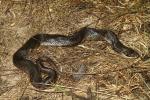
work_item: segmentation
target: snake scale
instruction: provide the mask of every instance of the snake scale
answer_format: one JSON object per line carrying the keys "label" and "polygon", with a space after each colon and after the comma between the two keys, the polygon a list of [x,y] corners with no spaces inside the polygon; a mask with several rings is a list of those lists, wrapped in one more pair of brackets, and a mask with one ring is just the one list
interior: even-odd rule
{"label": "snake scale", "polygon": [[[86,40],[90,39],[91,40],[100,40],[102,39],[106,41],[112,48],[117,53],[125,55],[127,57],[139,57],[139,56],[138,52],[129,47],[126,46],[122,43],[120,41],[117,36],[113,31],[104,29],[99,29],[93,28],[85,27],[75,32],[71,35],[65,36],[66,35],[50,34],[38,34],[34,36],[33,36],[18,50],[14,53],[13,58],[13,62],[16,67],[22,70],[29,75],[30,81],[32,85],[36,88],[43,89],[47,87],[46,83],[47,84],[55,83],[57,79],[58,75],[57,71],[51,68],[48,68],[44,66],[41,62],[43,61],[39,59],[36,63],[28,59],[27,58],[29,51],[38,47],[41,45],[50,46],[57,46],[70,47],[75,46],[82,43]],[[55,68],[55,64],[51,61],[50,62]],[[46,77],[42,77],[42,74],[46,74],[47,75]]]}

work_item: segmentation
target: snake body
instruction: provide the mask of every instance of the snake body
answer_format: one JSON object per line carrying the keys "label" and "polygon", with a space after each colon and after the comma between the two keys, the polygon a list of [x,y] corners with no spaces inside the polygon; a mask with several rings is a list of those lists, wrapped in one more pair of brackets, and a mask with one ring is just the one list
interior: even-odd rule
{"label": "snake body", "polygon": [[[139,57],[139,54],[134,50],[133,49],[126,46],[120,42],[116,34],[112,31],[111,30],[99,29],[85,27],[83,28],[71,35],[67,36],[55,34],[52,35],[48,34],[38,34],[32,37],[18,50],[14,53],[13,58],[13,62],[16,67],[22,70],[28,74],[32,85],[37,88],[43,89],[43,88],[47,87],[46,84],[48,84],[56,82],[58,74],[57,74],[56,70],[52,69],[53,68],[48,68],[37,62],[35,63],[27,58],[29,51],[38,47],[41,45],[50,46],[63,46],[68,47],[75,46],[89,39],[92,40],[100,40],[102,39],[108,42],[111,46],[114,51],[120,54],[122,54],[128,57]],[[42,75],[42,74],[46,74],[47,76],[43,78]],[[55,66],[55,65],[52,61],[54,68]]]}

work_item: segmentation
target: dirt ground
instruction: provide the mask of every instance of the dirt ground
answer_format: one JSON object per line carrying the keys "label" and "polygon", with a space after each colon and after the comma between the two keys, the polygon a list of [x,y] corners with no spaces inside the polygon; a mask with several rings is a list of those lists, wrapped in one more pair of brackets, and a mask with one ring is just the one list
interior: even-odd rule
{"label": "dirt ground", "polygon": [[[139,58],[126,58],[114,52],[108,44],[104,41],[86,41],[78,46],[74,47],[39,47],[35,52],[30,55],[33,60],[42,56],[46,56],[52,59],[56,64],[58,68],[57,68],[61,73],[56,83],[45,90],[37,90],[30,84],[28,76],[23,72],[15,67],[12,62],[12,56],[30,37],[36,34],[41,34],[45,33],[50,34],[59,34],[68,35],[73,33],[81,28],[85,26],[102,29],[110,29],[116,33],[123,44],[137,50],[142,57],[145,55],[150,55],[150,0],[0,0],[0,100],[150,100],[150,60],[143,61]],[[81,75],[81,80],[74,79],[73,74],[82,66],[85,68],[84,75]]]}

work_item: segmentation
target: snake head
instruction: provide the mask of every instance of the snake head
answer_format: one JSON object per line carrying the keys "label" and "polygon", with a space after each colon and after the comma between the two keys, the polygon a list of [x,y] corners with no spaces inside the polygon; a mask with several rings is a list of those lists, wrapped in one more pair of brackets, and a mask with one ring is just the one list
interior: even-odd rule
{"label": "snake head", "polygon": [[136,58],[140,57],[139,53],[136,51],[132,49],[127,47],[126,50],[125,48],[123,52],[122,52],[126,57],[131,58]]}

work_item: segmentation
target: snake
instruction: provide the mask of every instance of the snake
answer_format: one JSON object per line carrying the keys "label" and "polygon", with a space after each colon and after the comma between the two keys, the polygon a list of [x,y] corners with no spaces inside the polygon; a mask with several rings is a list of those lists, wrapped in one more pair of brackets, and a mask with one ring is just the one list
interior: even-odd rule
{"label": "snake", "polygon": [[[26,73],[29,77],[29,79],[33,87],[40,89],[44,89],[48,87],[47,83],[48,84],[53,84],[57,81],[58,77],[58,71],[53,68],[56,67],[55,63],[50,59],[48,60],[52,67],[50,67],[50,68],[43,65],[43,63],[46,60],[38,58],[35,62],[29,59],[28,58],[29,52],[43,45],[43,46],[47,46],[66,47],[71,47],[76,46],[82,43],[87,40],[94,40],[99,41],[103,40],[107,42],[116,53],[121,54],[127,57],[136,58],[137,58],[140,56],[138,52],[135,50],[129,47],[124,45],[119,39],[116,34],[112,30],[104,29],[92,28],[88,27],[84,27],[70,35],[52,34],[37,34],[28,39],[23,45],[23,46],[16,51],[13,55],[13,64],[19,69]],[[43,78],[43,74],[45,75]]]}

